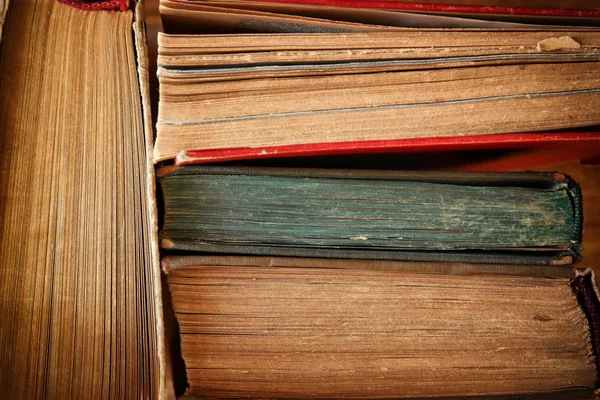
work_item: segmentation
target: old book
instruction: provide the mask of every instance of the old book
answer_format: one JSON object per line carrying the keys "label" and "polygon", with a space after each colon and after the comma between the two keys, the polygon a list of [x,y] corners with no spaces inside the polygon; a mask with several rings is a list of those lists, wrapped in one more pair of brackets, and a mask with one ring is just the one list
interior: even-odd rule
{"label": "old book", "polygon": [[[155,399],[166,396],[162,350],[162,310],[156,233],[151,124],[148,111],[148,80],[142,3],[123,0],[92,2],[40,0],[12,0],[3,28],[0,52],[0,130],[2,134],[0,145],[0,257],[4,265],[0,272],[0,385],[3,399]],[[0,2],[0,16],[4,13],[5,2]]]}
{"label": "old book", "polygon": [[545,398],[592,399],[597,380],[598,301],[589,270],[574,277],[570,268],[560,267],[541,276],[528,267],[509,265],[497,266],[454,264],[441,264],[257,257],[167,257],[163,262],[180,328],[182,353],[186,364],[189,397],[231,398],[411,398],[484,396],[496,395],[500,398]]}
{"label": "old book", "polygon": [[163,248],[172,249],[311,257],[353,258],[546,264],[569,264],[579,260],[582,224],[581,196],[578,186],[562,174],[513,173],[484,174],[381,171],[190,166],[186,167],[165,167],[159,171],[165,214],[161,236]]}
{"label": "old book", "polygon": [[[591,2],[553,2],[547,1],[485,2],[468,1],[438,4],[434,1],[416,3],[403,1],[272,0],[268,1],[222,0],[198,1],[161,0],[160,8],[167,34],[230,33],[222,36],[182,35],[160,37],[163,64],[159,69],[161,88],[157,145],[155,155],[157,162],[175,157],[178,165],[235,160],[356,153],[426,151],[500,148],[571,147],[562,160],[573,160],[570,156],[589,143],[587,154],[600,143],[596,125],[577,135],[547,131],[568,127],[549,126],[547,120],[540,124],[531,115],[541,118],[544,111],[516,106],[509,110],[492,107],[505,125],[518,108],[524,113],[522,122],[529,121],[532,125],[493,127],[479,109],[456,111],[467,131],[452,132],[451,112],[419,119],[414,114],[423,109],[391,110],[383,115],[381,107],[405,107],[381,91],[377,82],[365,83],[375,74],[379,79],[426,66],[375,65],[372,43],[352,43],[355,36],[347,32],[366,32],[374,39],[384,31],[399,33],[380,39],[390,47],[400,38],[417,34],[459,38],[466,29],[476,29],[479,38],[503,37],[495,29],[535,32],[547,32],[549,41],[521,43],[520,49],[561,51],[556,43],[573,43],[559,35],[573,29],[600,25],[600,11]],[[305,33],[326,34],[323,42],[336,47],[336,40],[340,40],[339,53],[349,57],[333,61],[352,65],[331,64],[306,55],[324,56],[324,47],[314,47],[313,37]],[[456,86],[488,87],[493,93],[488,101],[507,88],[493,81],[494,72],[490,69],[489,83],[457,79]],[[270,37],[264,33],[303,32],[303,35],[281,37],[281,47],[269,48]],[[448,81],[427,81],[426,85],[437,93],[449,94]],[[409,96],[415,86],[404,85],[395,87],[397,97]],[[235,116],[213,117],[210,109],[230,110]],[[561,110],[556,114],[564,117],[562,106],[545,104],[542,109]],[[455,43],[446,48],[446,55],[456,55]],[[280,105],[294,104],[291,110],[278,112]],[[554,80],[570,81],[572,77],[565,73]],[[520,66],[525,60],[501,61]],[[434,105],[439,98],[429,102],[409,105]],[[516,72],[510,81],[518,83],[520,74]],[[338,108],[332,98],[347,104]],[[469,47],[475,44],[469,37],[464,43]],[[433,33],[434,28],[455,28]],[[269,53],[274,56],[268,60],[261,57]],[[443,41],[429,44],[444,47]],[[506,52],[512,54],[515,49],[503,48]],[[341,87],[339,78],[349,83]],[[250,47],[236,45],[252,42]],[[353,100],[362,100],[350,106]]]}
{"label": "old book", "polygon": [[566,9],[547,8],[541,1],[526,7],[528,2],[518,0],[512,4],[504,1],[497,5],[487,1],[480,5],[462,5],[455,2],[443,4],[401,1],[303,0],[160,0],[160,9],[166,31],[172,33],[191,33],[296,32],[342,32],[388,30],[399,28],[522,28],[538,28],[542,25],[555,25],[600,26],[600,9],[592,9],[595,4],[588,2],[569,2]]}
{"label": "old book", "polygon": [[398,143],[407,140],[427,145],[427,139],[470,142],[474,136],[560,131],[575,128],[593,133],[600,122],[600,97],[599,64],[600,33],[596,28],[549,28],[530,30],[408,29],[398,32],[294,34],[164,35],[159,36],[159,66],[160,96],[156,143],[154,155],[156,161],[172,159],[182,152],[177,162],[183,163],[254,157],[302,154],[369,151],[374,147],[403,149]]}

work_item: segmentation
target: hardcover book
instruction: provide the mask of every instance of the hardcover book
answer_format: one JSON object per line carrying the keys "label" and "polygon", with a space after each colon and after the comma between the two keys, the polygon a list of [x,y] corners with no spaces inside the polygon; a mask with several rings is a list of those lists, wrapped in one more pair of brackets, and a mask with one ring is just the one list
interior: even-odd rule
{"label": "hardcover book", "polygon": [[[398,2],[374,2],[234,1],[199,1],[161,0],[161,10],[167,33],[159,37],[159,68],[160,94],[155,161],[175,159],[179,165],[258,158],[399,151],[448,150],[460,148],[576,147],[577,140],[591,142],[594,149],[599,149],[598,84],[584,76],[598,76],[599,10],[574,10],[455,6]],[[573,152],[565,151],[565,158],[572,157]]]}
{"label": "hardcover book", "polygon": [[[363,12],[366,2],[337,2],[337,7],[269,4],[265,2],[163,2],[164,15],[171,14],[173,29],[197,29],[198,21],[212,21],[211,29],[241,29],[245,32],[294,30],[328,31],[333,43],[342,37],[389,38],[417,29],[435,35],[438,26],[464,30],[466,36],[497,27],[513,40],[507,47],[522,63],[500,60],[483,38],[476,54],[465,52],[453,61],[439,54],[472,46],[428,46],[440,66],[433,68],[432,78],[422,74],[431,66],[406,71],[413,47],[365,46],[307,47],[305,39],[318,44],[319,36],[289,34],[281,37],[301,45],[287,49],[266,36],[237,36],[241,45],[236,49],[232,35],[198,37],[162,36],[163,117],[159,122],[159,149],[153,154],[143,2],[123,0],[12,0],[0,0],[0,71],[3,83],[0,92],[0,256],[5,264],[0,273],[0,346],[3,350],[0,372],[2,395],[8,399],[83,398],[153,399],[167,397],[154,163],[178,157],[184,163],[293,155],[459,147],[564,146],[571,142],[597,144],[597,29],[598,10],[573,10],[446,7],[370,2]],[[459,185],[493,191],[505,189],[495,205],[522,191],[533,195],[525,217],[504,208],[503,233],[511,234],[511,224],[528,227],[525,237],[511,235],[511,250],[492,240],[493,250],[467,248],[454,242],[431,251],[392,250],[409,260],[437,260],[446,262],[353,261],[342,257],[391,254],[385,241],[369,248],[372,232],[342,237],[348,248],[314,246],[307,251],[268,244],[273,254],[334,256],[340,258],[186,258],[165,260],[181,330],[192,396],[255,397],[316,397],[320,392],[342,397],[487,394],[530,393],[586,398],[592,396],[597,378],[598,304],[591,271],[575,274],[568,264],[581,258],[581,208],[578,187],[563,175],[522,175],[505,180],[489,175],[469,178]],[[456,78],[482,80],[469,89],[499,101],[484,76],[445,76],[451,68],[476,71],[475,65],[496,74],[506,95],[539,108],[505,108],[510,134],[473,129],[465,136],[397,138],[327,137],[335,132],[319,125],[320,139],[286,143],[284,125],[277,125],[284,142],[258,144],[235,137],[244,134],[242,120],[253,119],[262,102],[286,108],[296,99],[333,102],[319,91],[319,76],[345,95],[343,107],[371,108],[370,104],[350,105],[368,91],[390,108],[398,98],[376,81],[385,74],[396,75],[393,87],[418,86],[419,102],[478,102],[484,97],[462,98]],[[253,254],[262,244],[215,242],[175,229],[162,232],[166,247]],[[179,147],[161,130],[165,125],[214,128],[223,118],[231,140],[211,147],[203,139]],[[403,174],[404,183],[455,186],[458,182],[440,176],[414,180]],[[422,88],[447,78],[450,96]],[[238,127],[225,112],[245,107],[249,106]],[[575,132],[524,133],[520,130],[569,129]],[[358,77],[369,73],[375,80],[344,81],[343,75]],[[294,54],[316,56],[305,68]],[[443,377],[453,385],[428,385],[425,381]],[[212,115],[205,121],[191,111],[202,108]],[[194,176],[170,170],[164,179]],[[529,110],[534,120],[537,126],[517,117]],[[226,200],[244,200],[244,194],[226,193]],[[424,353],[410,352],[415,343],[423,343]],[[299,76],[312,94],[299,92]],[[469,264],[450,263],[456,253]],[[287,61],[272,60],[273,53],[283,53]],[[353,302],[335,304],[354,292]],[[291,279],[282,287],[277,274]],[[457,109],[443,115],[449,123]],[[390,292],[404,307],[389,301]],[[368,176],[369,184],[386,181]],[[442,218],[460,225],[461,218]],[[286,101],[286,85],[294,90]],[[498,234],[493,218],[488,227]],[[344,359],[337,363],[334,347]],[[552,18],[532,18],[535,12]],[[308,290],[311,296],[291,296]],[[267,322],[261,310],[272,312]],[[239,91],[247,101],[231,95]],[[298,356],[307,351],[315,357]]]}
{"label": "hardcover book", "polygon": [[[258,257],[167,257],[163,262],[180,328],[182,353],[187,367],[188,388],[186,398],[464,398],[486,396],[496,398],[593,399],[597,380],[598,304],[590,270],[574,275],[569,267],[558,267],[539,276],[529,267],[511,265],[470,267],[464,264],[442,264]],[[423,273],[430,266],[436,274]]]}
{"label": "hardcover book", "polygon": [[0,22],[5,13],[0,51],[0,132],[0,257],[4,264],[0,271],[0,379],[2,399],[158,399],[166,397],[160,273],[157,246],[153,164],[151,154],[153,136],[149,113],[148,78],[142,3],[117,0],[96,2],[39,0],[13,0],[6,12],[6,2],[0,0]]}
{"label": "hardcover book", "polygon": [[164,224],[161,235],[163,248],[172,249],[245,254],[314,257],[409,260],[449,262],[548,264],[570,264],[579,260],[583,218],[580,191],[577,185],[563,174],[517,173],[448,173],[315,169],[292,169],[229,167],[191,167],[165,167],[158,172],[165,204]]}

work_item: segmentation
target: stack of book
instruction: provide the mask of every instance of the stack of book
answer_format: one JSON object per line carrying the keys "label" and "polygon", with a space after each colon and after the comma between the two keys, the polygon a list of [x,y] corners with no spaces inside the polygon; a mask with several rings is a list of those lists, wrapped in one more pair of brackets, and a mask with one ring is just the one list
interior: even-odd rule
{"label": "stack of book", "polygon": [[[592,398],[598,381],[599,305],[592,271],[573,269],[582,256],[583,207],[580,187],[562,173],[474,173],[377,170],[363,160],[362,169],[317,168],[305,159],[294,168],[239,165],[239,161],[296,156],[395,151],[565,145],[586,141],[597,146],[600,135],[593,130],[600,122],[600,32],[589,19],[574,20],[569,12],[538,19],[506,14],[492,19],[468,14],[468,8],[437,8],[425,13],[270,2],[163,0],[160,8],[168,34],[159,35],[160,100],[154,156],[164,204],[160,240],[186,368],[186,396],[217,398],[386,398],[544,395]],[[599,17],[598,11],[587,11],[578,16]],[[236,160],[237,164],[197,165]]]}
{"label": "stack of book", "polygon": [[[565,173],[425,172],[445,150],[476,150],[477,159],[497,149],[535,149],[531,161],[552,154],[552,162],[600,156],[600,10],[454,5],[371,0],[205,1],[162,0],[160,6],[167,33],[159,37],[160,102],[154,133],[143,2],[125,0],[0,0],[0,257],[5,265],[0,270],[0,387],[6,399],[168,399],[172,394],[213,398],[402,398],[487,396],[506,397],[591,398],[598,389],[598,354],[600,347],[600,308],[593,270],[575,268],[590,261],[590,246],[583,255],[583,206],[599,201]],[[180,346],[185,369],[170,368]],[[172,337],[168,320],[176,316],[180,332]],[[375,168],[386,157],[388,169]]]}
{"label": "stack of book", "polygon": [[508,173],[404,173],[385,171],[173,166],[159,169],[165,211],[161,245],[167,250],[210,253],[168,256],[163,261],[180,329],[182,354],[187,366],[188,395],[215,397],[346,398],[456,396],[568,391],[570,395],[590,395],[597,378],[594,343],[598,302],[588,270],[574,280],[571,264],[581,257],[581,195],[578,186],[562,174]]}

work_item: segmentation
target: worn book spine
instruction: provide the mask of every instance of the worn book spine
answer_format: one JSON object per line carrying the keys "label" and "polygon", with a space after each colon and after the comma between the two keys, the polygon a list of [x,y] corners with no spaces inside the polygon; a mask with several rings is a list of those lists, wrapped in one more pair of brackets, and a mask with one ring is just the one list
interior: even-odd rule
{"label": "worn book spine", "polygon": [[[588,320],[590,335],[597,371],[600,371],[600,293],[597,286],[596,274],[593,270],[588,268],[584,270],[575,270],[575,277],[572,282],[571,285]],[[600,372],[596,386],[596,395],[600,394],[599,390]]]}

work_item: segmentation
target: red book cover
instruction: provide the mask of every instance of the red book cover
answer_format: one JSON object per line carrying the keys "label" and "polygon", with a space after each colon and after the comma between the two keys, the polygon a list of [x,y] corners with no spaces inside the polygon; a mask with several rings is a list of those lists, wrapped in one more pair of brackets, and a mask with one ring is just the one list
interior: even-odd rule
{"label": "red book cover", "polygon": [[77,8],[82,9],[87,11],[104,10],[123,11],[127,11],[130,7],[130,0],[102,0],[98,1],[76,0],[57,0],[60,2],[71,6]]}
{"label": "red book cover", "polygon": [[[534,148],[555,149],[560,149],[564,157],[556,157],[555,162],[562,162],[573,161],[585,148],[585,158],[600,157],[600,132],[589,132],[587,133],[526,133],[457,137],[420,138],[329,143],[251,148],[239,148],[208,150],[192,150],[182,151],[177,157],[175,161],[177,165],[184,165],[271,158],[315,156],[350,154],[362,154],[404,152],[426,152],[465,150],[498,149],[530,149]],[[577,151],[565,151],[573,148]]]}
{"label": "red book cover", "polygon": [[546,17],[587,18],[600,18],[600,10],[591,8],[587,9],[565,8],[507,6],[501,5],[446,4],[375,0],[259,0],[266,2],[300,4],[355,8],[372,8],[429,13],[460,14],[501,15],[506,15]]}

